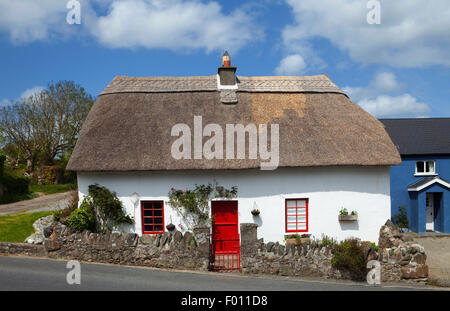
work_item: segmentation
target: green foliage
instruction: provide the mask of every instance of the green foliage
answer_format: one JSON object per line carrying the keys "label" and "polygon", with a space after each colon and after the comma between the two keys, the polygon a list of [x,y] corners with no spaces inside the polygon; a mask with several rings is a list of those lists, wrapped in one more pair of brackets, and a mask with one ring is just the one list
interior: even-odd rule
{"label": "green foliage", "polygon": [[321,246],[322,245],[324,247],[328,246],[332,245],[330,246],[334,246],[338,243],[337,242],[336,240],[332,238],[327,236],[327,235],[322,234]]}
{"label": "green foliage", "polygon": [[4,166],[6,159],[6,155],[2,154],[0,154],[0,179],[3,176]]}
{"label": "green foliage", "polygon": [[76,184],[72,183],[67,183],[69,184],[56,184],[44,185],[32,184],[30,188],[31,192],[38,192],[43,193],[47,195],[50,194],[66,192],[72,190],[76,189]]}
{"label": "green foliage", "polygon": [[401,228],[408,228],[409,226],[409,224],[405,206],[400,206],[399,209],[399,213],[391,217],[394,224]]}
{"label": "green foliage", "polygon": [[379,246],[376,245],[376,243],[372,242],[370,247],[371,247],[372,250],[377,251],[379,250]]}
{"label": "green foliage", "polygon": [[196,226],[208,224],[210,220],[209,215],[209,201],[214,198],[227,198],[229,199],[237,197],[237,187],[234,186],[230,189],[225,189],[224,187],[209,183],[208,185],[195,185],[195,190],[179,190],[172,188],[168,195],[169,199],[168,203],[180,214],[191,229]]}
{"label": "green foliage", "polygon": [[89,207],[82,207],[84,208],[80,208],[76,209],[71,213],[66,222],[67,226],[71,228],[75,229],[78,231],[90,230],[93,231],[95,230],[95,217],[93,212],[91,208]]}
{"label": "green foliage", "polygon": [[348,215],[348,212],[346,208],[342,208],[339,213],[341,215]]}
{"label": "green foliage", "polygon": [[[78,203],[79,199],[78,196],[78,192],[74,192],[69,202],[68,206],[64,209],[60,210],[56,210],[53,215],[54,222],[55,221],[59,221],[63,223],[66,223],[66,218],[70,216],[70,214],[78,208]],[[85,204],[84,207],[86,207]]]}
{"label": "green foliage", "polygon": [[0,176],[0,182],[3,186],[5,191],[4,195],[0,199],[0,204],[15,202],[25,199],[28,199],[34,197],[30,193],[29,188],[30,180],[28,177],[22,176],[11,170],[4,167],[3,172]]}
{"label": "green foliage", "polygon": [[333,257],[331,261],[332,266],[340,270],[348,272],[351,278],[355,280],[363,280],[367,272],[366,263],[364,256],[363,250],[358,239],[348,239],[335,246],[333,253]]}

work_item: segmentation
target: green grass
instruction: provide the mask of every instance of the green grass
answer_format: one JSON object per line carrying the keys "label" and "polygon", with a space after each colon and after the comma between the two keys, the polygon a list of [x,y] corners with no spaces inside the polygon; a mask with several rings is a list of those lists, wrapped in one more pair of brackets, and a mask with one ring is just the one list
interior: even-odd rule
{"label": "green grass", "polygon": [[3,216],[0,216],[0,241],[5,242],[22,242],[30,235],[35,232],[32,224],[39,218],[47,216],[52,214],[54,212],[48,211],[41,211],[43,212],[27,213],[29,214],[21,213]]}
{"label": "green grass", "polygon": [[66,192],[72,190],[73,190],[77,187],[72,183],[68,183],[70,184],[60,184],[42,185],[32,184],[30,188],[31,192],[40,192],[46,194],[46,195],[51,194]]}

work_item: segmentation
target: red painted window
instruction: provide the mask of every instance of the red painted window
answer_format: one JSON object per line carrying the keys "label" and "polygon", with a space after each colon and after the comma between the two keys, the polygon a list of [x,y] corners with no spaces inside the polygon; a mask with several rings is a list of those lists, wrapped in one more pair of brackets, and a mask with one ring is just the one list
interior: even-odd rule
{"label": "red painted window", "polygon": [[142,201],[141,204],[142,226],[143,234],[147,234],[164,233],[164,208],[163,201]]}
{"label": "red painted window", "polygon": [[286,211],[286,232],[308,232],[308,199],[286,199],[285,205]]}

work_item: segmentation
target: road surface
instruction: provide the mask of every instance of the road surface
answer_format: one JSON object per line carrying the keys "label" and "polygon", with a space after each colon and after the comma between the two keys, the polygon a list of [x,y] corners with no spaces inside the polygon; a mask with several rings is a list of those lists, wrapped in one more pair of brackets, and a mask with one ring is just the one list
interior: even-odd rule
{"label": "road surface", "polygon": [[32,199],[6,204],[0,204],[0,216],[5,215],[17,213],[26,211],[31,212],[46,211],[51,210],[62,209],[66,207],[69,203],[75,191],[68,191],[68,192],[45,195]]}
{"label": "road surface", "polygon": [[0,290],[84,290],[88,291],[95,290],[118,290],[137,291],[146,290],[169,291],[259,291],[300,291],[304,290],[321,291],[338,290],[342,291],[365,290],[400,290],[407,291],[416,290],[433,289],[433,287],[422,285],[396,284],[383,284],[378,287],[369,286],[364,283],[359,283],[312,278],[295,279],[284,277],[274,277],[266,276],[262,277],[246,276],[234,273],[191,272],[173,271],[136,267],[85,263],[81,263],[81,284],[69,285],[66,280],[66,276],[71,269],[66,268],[67,261],[62,261],[24,257],[8,257],[0,256]]}

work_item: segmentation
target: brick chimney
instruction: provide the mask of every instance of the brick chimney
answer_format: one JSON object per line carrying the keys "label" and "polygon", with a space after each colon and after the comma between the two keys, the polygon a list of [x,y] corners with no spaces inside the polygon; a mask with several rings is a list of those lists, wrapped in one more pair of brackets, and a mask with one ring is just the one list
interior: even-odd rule
{"label": "brick chimney", "polygon": [[222,66],[218,68],[218,73],[220,81],[220,85],[223,86],[232,86],[236,85],[236,74],[235,74],[237,67],[233,67],[231,66],[230,57],[227,51],[226,50],[223,54],[222,59]]}

